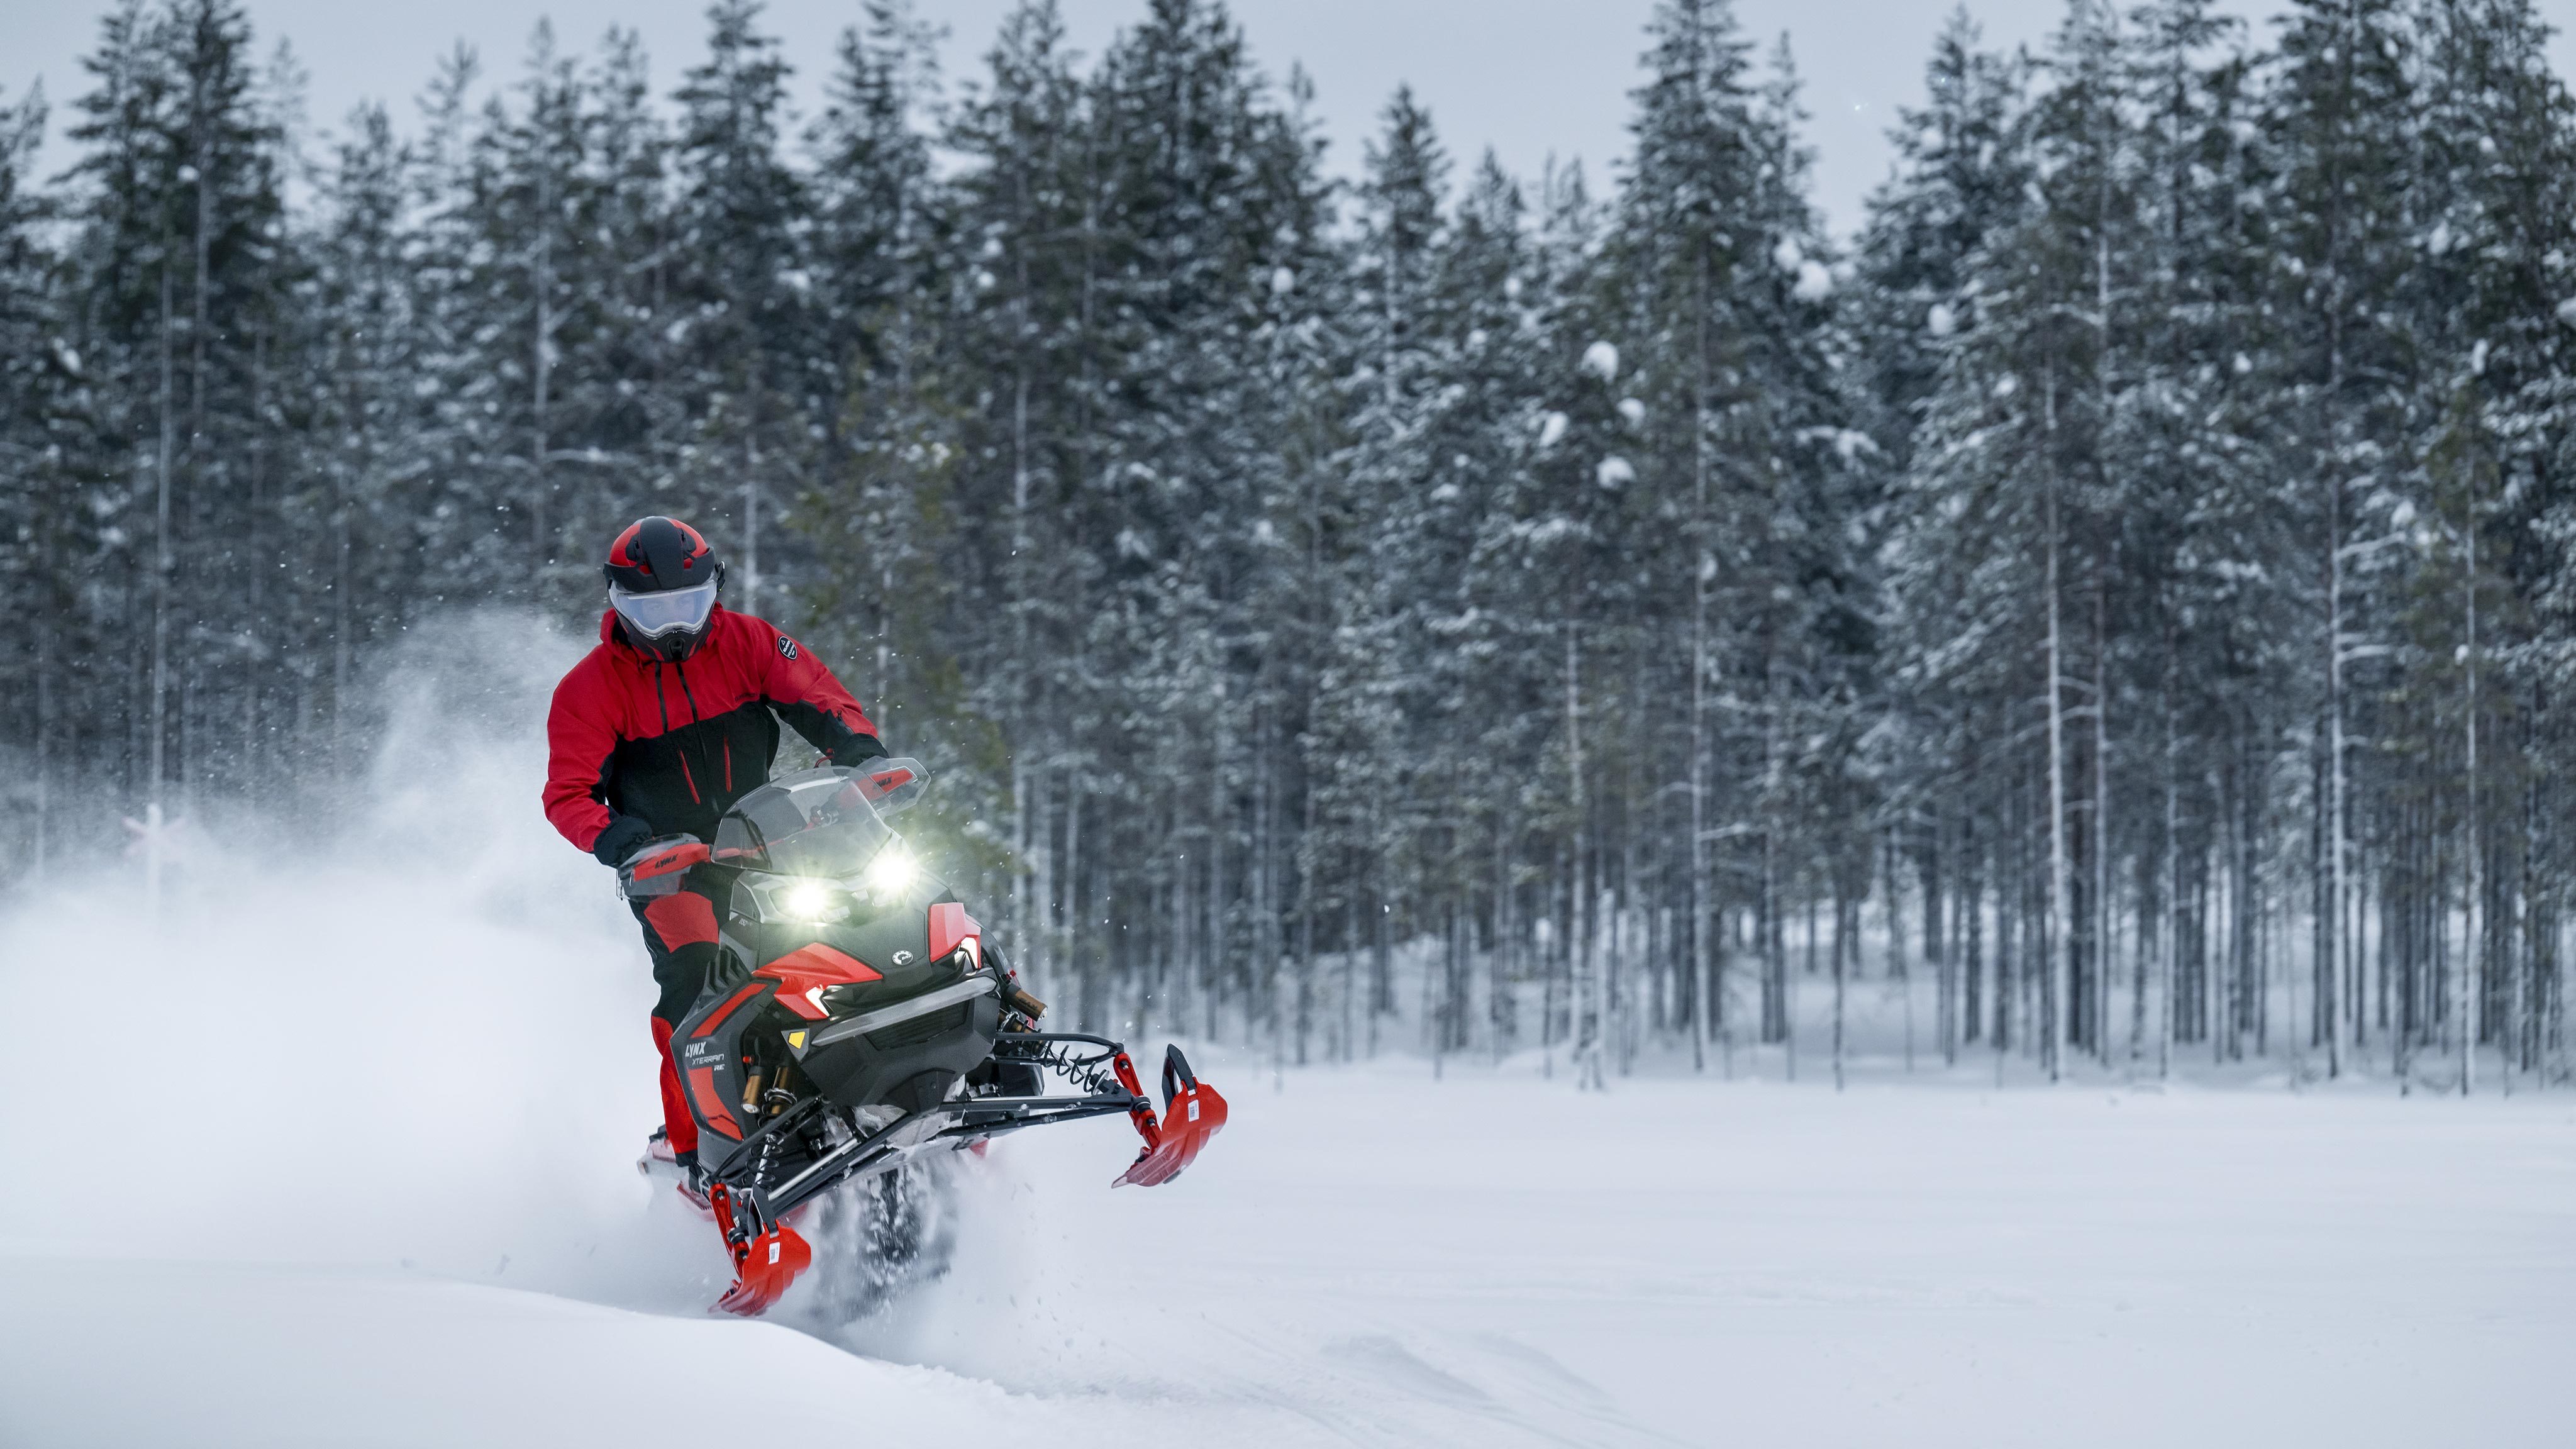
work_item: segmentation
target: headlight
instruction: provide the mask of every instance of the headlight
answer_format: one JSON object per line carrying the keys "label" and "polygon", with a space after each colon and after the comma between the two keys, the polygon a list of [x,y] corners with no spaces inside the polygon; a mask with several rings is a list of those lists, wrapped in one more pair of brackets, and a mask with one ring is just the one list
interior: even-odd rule
{"label": "headlight", "polygon": [[870,892],[880,898],[898,897],[913,884],[918,872],[916,862],[899,843],[888,843],[866,868],[864,878]]}
{"label": "headlight", "polygon": [[782,914],[794,919],[813,922],[836,921],[847,916],[850,903],[846,893],[836,886],[822,881],[806,880],[791,883],[779,890],[774,898]]}

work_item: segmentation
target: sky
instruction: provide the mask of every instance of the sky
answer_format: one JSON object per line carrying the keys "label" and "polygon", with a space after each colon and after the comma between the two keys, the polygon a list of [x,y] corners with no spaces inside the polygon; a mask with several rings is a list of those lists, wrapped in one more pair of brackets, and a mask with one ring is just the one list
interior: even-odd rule
{"label": "sky", "polygon": [[[1277,78],[1299,63],[1314,80],[1333,171],[1350,176],[1390,94],[1405,82],[1429,108],[1462,178],[1488,145],[1512,172],[1534,178],[1550,158],[1579,159],[1597,183],[1628,148],[1626,127],[1651,0],[1232,0],[1257,62]],[[566,47],[586,47],[613,23],[636,27],[654,59],[655,84],[666,91],[701,52],[702,0],[447,0],[430,5],[350,3],[346,0],[247,0],[263,51],[284,35],[309,74],[307,114],[316,132],[332,130],[358,102],[383,99],[403,125],[436,57],[462,38],[482,55],[486,77],[514,78],[537,15],[549,16]],[[1899,108],[1923,103],[1922,65],[1953,0],[1735,0],[1741,25],[1765,50],[1786,31],[1803,81],[1818,200],[1832,229],[1846,237],[1859,226],[1867,193],[1887,175],[1891,154],[1885,135]],[[12,98],[41,78],[59,132],[88,79],[78,66],[109,6],[98,0],[0,0],[0,93]],[[800,107],[815,110],[837,33],[859,15],[859,0],[771,0],[768,22],[783,41]],[[942,59],[951,81],[972,76],[1011,0],[916,0],[920,14],[949,28]],[[2064,0],[1971,0],[1989,45],[2042,44],[2064,10]],[[1145,0],[1060,0],[1072,45],[1093,58],[1144,10]],[[2540,12],[2561,30],[2551,51],[2560,74],[2576,74],[2576,0],[2540,0]],[[2222,0],[2222,6],[2260,26],[2273,0]],[[47,161],[66,165],[69,149],[57,139]]]}

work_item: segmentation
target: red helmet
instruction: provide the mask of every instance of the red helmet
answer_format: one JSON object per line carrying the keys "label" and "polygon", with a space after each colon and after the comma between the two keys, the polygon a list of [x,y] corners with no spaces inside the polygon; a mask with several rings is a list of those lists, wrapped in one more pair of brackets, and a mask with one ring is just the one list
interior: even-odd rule
{"label": "red helmet", "polygon": [[689,657],[703,641],[725,570],[702,535],[685,523],[663,516],[649,516],[627,527],[612,544],[603,572],[608,583],[611,605],[619,617],[622,631],[629,644],[654,657],[675,662]]}

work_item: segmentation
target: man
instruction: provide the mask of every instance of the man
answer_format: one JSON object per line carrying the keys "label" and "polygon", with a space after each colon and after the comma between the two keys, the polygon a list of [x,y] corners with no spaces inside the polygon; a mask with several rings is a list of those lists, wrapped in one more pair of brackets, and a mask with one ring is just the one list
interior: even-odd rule
{"label": "man", "polygon": [[[542,803],[549,819],[566,838],[614,869],[663,837],[684,833],[711,842],[719,819],[738,798],[765,783],[784,721],[837,765],[848,766],[886,753],[858,703],[826,668],[793,639],[761,619],[725,610],[717,601],[725,570],[708,543],[689,525],[657,515],[630,525],[612,544],[605,567],[610,607],[601,622],[601,642],[557,685],[548,720],[550,759]],[[669,1039],[698,994],[716,954],[718,886],[701,867],[673,894],[633,903],[661,994],[652,1016],[668,1149],[693,1196],[698,1183],[696,1127],[681,1094]]]}

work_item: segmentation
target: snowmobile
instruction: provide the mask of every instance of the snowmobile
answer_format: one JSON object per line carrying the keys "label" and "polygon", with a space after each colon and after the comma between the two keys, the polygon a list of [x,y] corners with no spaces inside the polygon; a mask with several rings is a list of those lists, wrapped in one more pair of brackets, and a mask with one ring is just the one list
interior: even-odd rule
{"label": "snowmobile", "polygon": [[926,869],[887,822],[924,793],[928,776],[917,760],[895,759],[790,773],[747,794],[720,819],[712,844],[681,835],[652,843],[620,869],[620,892],[634,900],[675,893],[686,878],[717,887],[718,955],[709,982],[672,1037],[684,1097],[697,1126],[706,1205],[723,1237],[737,1276],[716,1307],[748,1317],[763,1314],[814,1261],[798,1210],[831,1193],[1024,1128],[1124,1114],[1143,1140],[1141,1151],[1112,1185],[1159,1185],[1181,1174],[1227,1121],[1227,1102],[1171,1045],[1162,1060],[1162,1111],[1153,1107],[1123,1044],[1102,1036],[1040,1029],[1045,1005],[1030,995],[962,902]]}

